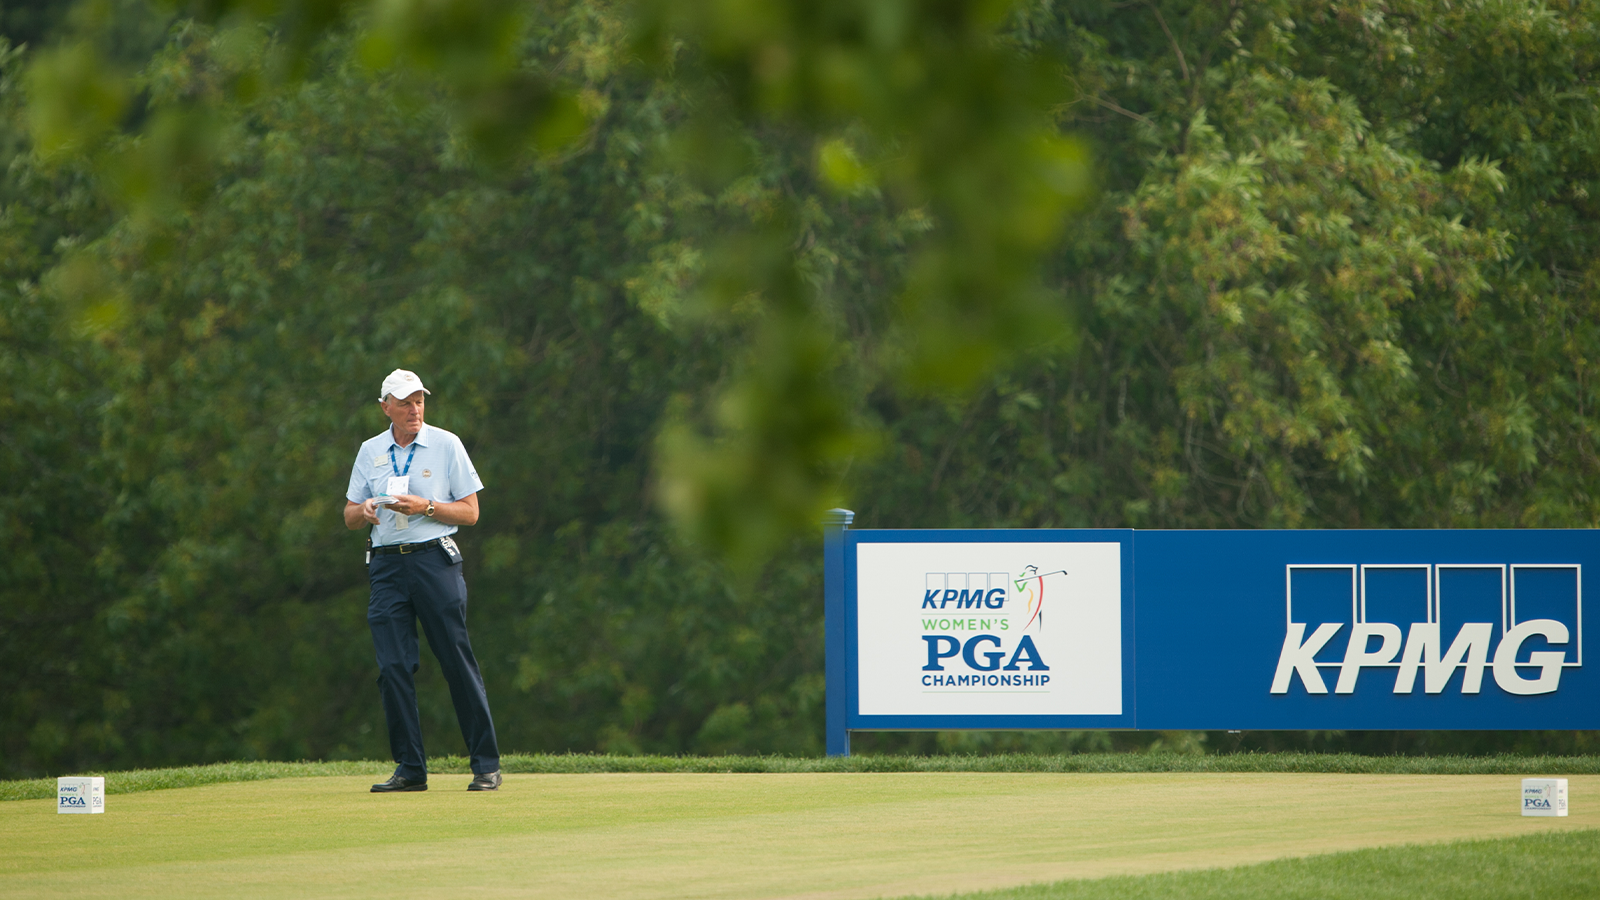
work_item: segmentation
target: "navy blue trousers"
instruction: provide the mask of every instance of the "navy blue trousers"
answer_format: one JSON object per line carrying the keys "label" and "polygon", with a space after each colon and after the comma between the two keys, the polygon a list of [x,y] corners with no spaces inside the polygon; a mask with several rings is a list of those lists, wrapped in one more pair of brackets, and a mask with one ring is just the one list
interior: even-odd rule
{"label": "navy blue trousers", "polygon": [[467,592],[460,565],[451,565],[445,552],[437,547],[410,554],[374,554],[368,570],[371,589],[368,617],[379,669],[378,681],[397,775],[410,779],[421,779],[427,772],[414,679],[419,667],[418,621],[445,678],[475,775],[499,770],[499,755],[495,732],[480,671],[470,644],[465,620]]}

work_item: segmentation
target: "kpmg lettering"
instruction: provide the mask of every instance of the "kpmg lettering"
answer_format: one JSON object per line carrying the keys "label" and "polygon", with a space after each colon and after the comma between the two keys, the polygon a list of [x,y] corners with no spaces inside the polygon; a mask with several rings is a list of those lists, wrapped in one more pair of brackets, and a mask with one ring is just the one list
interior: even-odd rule
{"label": "kpmg lettering", "polygon": [[921,609],[944,609],[953,603],[956,609],[977,608],[1000,609],[1004,607],[1006,600],[1005,588],[981,589],[973,589],[935,588],[926,590]]}
{"label": "kpmg lettering", "polygon": [[[1554,646],[1569,642],[1568,626],[1556,620],[1534,619],[1517,624],[1499,642],[1491,663],[1489,653],[1494,623],[1464,623],[1444,651],[1437,623],[1412,623],[1403,645],[1398,625],[1387,623],[1362,623],[1352,627],[1333,693],[1354,694],[1362,668],[1393,667],[1398,656],[1398,670],[1393,693],[1412,694],[1418,670],[1422,669],[1424,692],[1439,694],[1458,668],[1464,671],[1460,693],[1479,694],[1485,668],[1492,669],[1495,682],[1505,692],[1517,695],[1535,695],[1557,691],[1565,659],[1565,651],[1533,651],[1525,663],[1515,661],[1525,641],[1540,635]],[[1343,630],[1346,623],[1323,623],[1306,639],[1304,622],[1288,625],[1270,693],[1287,694],[1291,680],[1297,675],[1309,694],[1329,693],[1313,656]],[[1539,667],[1538,677],[1526,678],[1516,670],[1518,665]],[[1369,649],[1373,638],[1380,640],[1377,650]]]}

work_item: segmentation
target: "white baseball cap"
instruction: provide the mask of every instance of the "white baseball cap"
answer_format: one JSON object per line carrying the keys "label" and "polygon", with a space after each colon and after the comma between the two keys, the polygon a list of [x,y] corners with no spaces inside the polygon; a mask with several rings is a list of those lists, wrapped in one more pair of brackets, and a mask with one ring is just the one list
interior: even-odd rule
{"label": "white baseball cap", "polygon": [[392,395],[398,399],[405,399],[420,390],[426,394],[432,394],[423,385],[419,377],[412,371],[401,369],[394,369],[383,381],[380,394],[380,401]]}

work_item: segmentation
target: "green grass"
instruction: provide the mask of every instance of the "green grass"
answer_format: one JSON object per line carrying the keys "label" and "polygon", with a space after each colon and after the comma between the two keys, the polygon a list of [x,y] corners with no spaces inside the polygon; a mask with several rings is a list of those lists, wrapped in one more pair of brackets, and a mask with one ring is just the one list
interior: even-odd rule
{"label": "green grass", "polygon": [[1501,900],[1513,897],[1584,900],[1600,897],[1600,829],[1495,840],[1372,849],[1271,862],[1233,868],[1048,883],[1003,890],[947,895],[948,900],[1216,900]]}
{"label": "green grass", "polygon": [[[1263,773],[1568,775],[1600,773],[1600,756],[1375,757],[1344,754],[1271,753],[1215,755],[1123,754],[948,756],[861,756],[825,758],[758,756],[671,757],[582,754],[515,754],[502,757],[502,770],[509,774],[670,773],[682,774],[749,773],[799,774],[806,773],[976,772],[1097,773]],[[386,776],[393,763],[376,761],[288,762],[257,761],[117,772],[91,770],[59,774],[106,776],[108,794],[311,776]],[[0,782],[0,801],[54,797],[54,777]],[[467,759],[456,755],[430,760],[430,771],[440,774],[460,774],[469,771]]]}
{"label": "green grass", "polygon": [[[1455,885],[1484,878],[1491,896],[1517,895],[1517,870],[1545,868],[1587,891],[1589,882],[1562,875],[1568,849],[1584,865],[1600,870],[1592,844],[1533,843],[1505,851],[1493,843],[1439,849],[1450,842],[1554,836],[1600,828],[1600,775],[1572,774],[1573,815],[1561,819],[1521,817],[1517,775],[1162,772],[914,772],[510,774],[498,794],[469,793],[467,774],[433,774],[428,793],[377,796],[366,789],[382,768],[356,775],[321,774],[233,783],[112,795],[103,815],[58,815],[49,798],[0,803],[0,896],[12,900],[61,897],[180,900],[238,893],[255,898],[386,898],[401,884],[408,898],[502,897],[550,900],[784,897],[806,895],[848,900],[1055,885],[1031,890],[1100,890],[1088,897],[1188,896],[1189,882],[1160,880],[1183,870],[1223,869],[1326,854],[1424,844],[1397,854],[1178,876],[1223,896],[1333,896],[1326,884],[1362,886],[1361,896],[1466,896]],[[552,757],[534,760],[571,767],[618,760]],[[1409,881],[1412,894],[1381,893]]]}

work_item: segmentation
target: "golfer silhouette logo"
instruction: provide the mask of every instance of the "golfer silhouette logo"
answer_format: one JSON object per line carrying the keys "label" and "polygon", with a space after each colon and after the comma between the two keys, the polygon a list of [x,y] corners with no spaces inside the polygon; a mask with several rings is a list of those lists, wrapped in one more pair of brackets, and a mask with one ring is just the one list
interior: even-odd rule
{"label": "golfer silhouette logo", "polygon": [[[1043,618],[1042,614],[1046,591],[1046,579],[1055,576],[1064,576],[1068,574],[1064,569],[1040,574],[1037,566],[1028,565],[1023,570],[1021,575],[1014,580],[1018,594],[1027,601],[1028,622],[1023,627],[1023,631],[1037,622],[1041,632],[1043,625]],[[1057,579],[1053,586],[1059,589],[1061,582]]]}

